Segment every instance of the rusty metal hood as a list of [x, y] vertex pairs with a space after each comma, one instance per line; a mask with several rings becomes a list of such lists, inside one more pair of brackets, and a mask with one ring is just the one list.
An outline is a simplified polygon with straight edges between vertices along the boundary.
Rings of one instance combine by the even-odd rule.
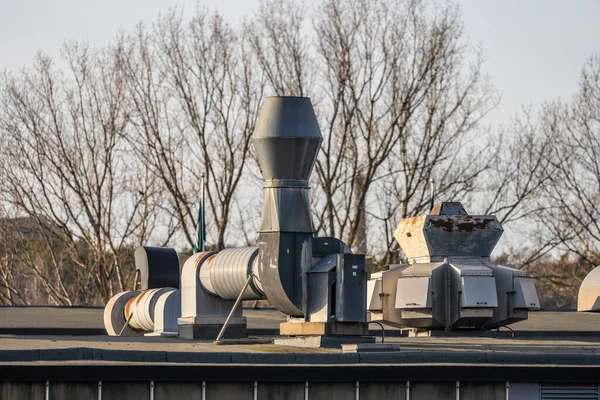
[[[495, 246], [503, 233], [503, 229], [496, 217], [492, 215], [480, 216], [466, 215], [462, 213], [457, 215], [425, 215], [402, 219], [394, 232], [394, 236], [404, 252], [411, 262], [426, 262], [437, 261], [452, 257], [489, 257]], [[437, 206], [433, 210], [447, 209], [456, 210], [465, 210], [460, 206], [449, 207]]]

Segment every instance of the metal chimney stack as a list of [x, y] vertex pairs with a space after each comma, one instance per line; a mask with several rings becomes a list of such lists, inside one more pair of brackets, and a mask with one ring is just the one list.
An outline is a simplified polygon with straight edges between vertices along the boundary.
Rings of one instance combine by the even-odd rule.
[[267, 97], [260, 112], [253, 137], [253, 143], [265, 182], [263, 210], [259, 239], [259, 274], [266, 296], [277, 309], [290, 316], [303, 316], [306, 287], [303, 281], [303, 277], [311, 266], [311, 254], [313, 231], [311, 218], [308, 180], [314, 165], [322, 141], [322, 137], [310, 99], [301, 97]]

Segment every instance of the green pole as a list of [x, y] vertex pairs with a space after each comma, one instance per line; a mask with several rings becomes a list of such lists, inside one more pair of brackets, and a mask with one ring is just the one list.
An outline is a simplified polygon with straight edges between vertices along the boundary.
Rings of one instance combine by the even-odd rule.
[[202, 179], [201, 200], [198, 211], [196, 231], [196, 241], [193, 249], [194, 253], [204, 252], [205, 248], [206, 231], [205, 220], [205, 175], [203, 172], [201, 175]]
[[430, 212], [434, 207], [434, 184], [435, 182], [433, 178], [431, 178], [430, 181], [430, 199], [431, 197], [430, 204]]

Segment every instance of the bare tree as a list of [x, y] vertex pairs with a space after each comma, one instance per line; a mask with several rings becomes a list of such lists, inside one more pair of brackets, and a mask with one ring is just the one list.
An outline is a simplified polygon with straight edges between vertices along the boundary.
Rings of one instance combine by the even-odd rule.
[[19, 279], [24, 275], [18, 259], [19, 242], [21, 238], [19, 229], [8, 216], [9, 213], [0, 208], [0, 304], [5, 304], [9, 305], [16, 304], [24, 305], [28, 304], [28, 300], [26, 296], [26, 289], [23, 284], [27, 281], [23, 279]]
[[306, 36], [306, 10], [302, 3], [294, 0], [270, 0], [261, 3], [260, 8], [251, 21], [245, 24], [243, 34], [247, 37], [256, 58], [259, 66], [267, 78], [270, 86], [277, 96], [306, 96], [313, 94], [311, 90], [315, 71], [311, 67], [311, 59], [310, 42]]
[[[488, 167], [487, 163], [476, 163], [475, 158], [464, 149], [474, 136], [478, 123], [496, 103], [496, 97], [481, 69], [481, 59], [464, 41], [458, 8], [446, 5], [433, 11], [424, 2], [352, 1], [333, 0], [327, 2], [319, 14], [317, 33], [319, 54], [327, 70], [326, 80], [330, 97], [318, 105], [322, 114], [324, 109], [329, 110], [326, 128], [327, 135], [322, 153], [317, 163], [317, 174], [326, 199], [320, 220], [325, 222], [322, 229], [332, 235], [343, 235], [349, 245], [357, 246], [361, 222], [365, 213], [382, 222], [373, 238], [377, 241], [390, 236], [392, 221], [421, 212], [428, 205], [429, 179], [436, 177], [438, 193], [443, 196], [464, 194], [472, 187], [474, 179]], [[391, 239], [383, 249], [386, 262], [392, 262], [399, 248]], [[465, 73], [469, 54], [476, 56]]]
[[[206, 173], [210, 245], [220, 249], [229, 244], [253, 244], [256, 215], [247, 209], [260, 203], [258, 171], [250, 143], [258, 110], [265, 94], [311, 96], [324, 138], [312, 178], [314, 222], [318, 234], [341, 237], [357, 251], [373, 253], [383, 263], [398, 263], [402, 255], [391, 234], [399, 219], [426, 212], [430, 203], [429, 186], [433, 182], [437, 200], [467, 200], [482, 205], [483, 212], [497, 215], [502, 223], [535, 225], [537, 248], [526, 254], [523, 263], [543, 262], [553, 249], [564, 251], [591, 265], [599, 260], [600, 221], [594, 213], [600, 190], [599, 138], [600, 60], [594, 57], [583, 70], [578, 97], [570, 103], [546, 103], [538, 119], [526, 114], [503, 127], [495, 139], [481, 121], [497, 104], [498, 96], [482, 69], [482, 53], [465, 39], [459, 8], [451, 3], [420, 0], [328, 0], [311, 12], [295, 0], [266, 0], [252, 18], [235, 30], [218, 14], [199, 8], [189, 23], [177, 9], [159, 17], [153, 26], [140, 24], [133, 33], [120, 36], [108, 47], [92, 48], [78, 42], [66, 45], [60, 63], [40, 54], [32, 68], [0, 79], [0, 199], [3, 243], [0, 247], [0, 303], [27, 303], [41, 301], [31, 293], [41, 289], [46, 301], [58, 304], [97, 303], [130, 286], [133, 273], [131, 251], [138, 244], [193, 246], [202, 172]], [[37, 226], [34, 236], [11, 236], [23, 223]], [[19, 282], [32, 278], [35, 288]]]
[[598, 264], [600, 260], [600, 219], [597, 215], [597, 205], [600, 200], [600, 58], [596, 56], [591, 58], [583, 69], [577, 94], [571, 104], [556, 102], [548, 104], [542, 109], [540, 121], [542, 128], [539, 140], [549, 140], [552, 146], [545, 154], [552, 168], [545, 182], [541, 200], [544, 206], [537, 219], [545, 227], [543, 234], [545, 239], [554, 241], [558, 247], [571, 253], [591, 264]]
[[205, 171], [208, 179], [207, 199], [216, 233], [214, 244], [217, 248], [224, 248], [227, 231], [235, 202], [235, 195], [245, 170], [250, 150], [250, 139], [253, 132], [257, 110], [261, 100], [263, 84], [244, 43], [218, 14], [210, 15], [200, 8], [189, 25], [185, 25], [176, 10], [160, 18], [152, 33], [147, 35], [141, 26], [132, 40], [132, 56], [129, 66], [132, 106], [137, 134], [133, 139], [137, 152], [160, 180], [169, 195], [169, 202], [165, 209], [173, 214], [188, 244], [193, 245], [197, 206], [200, 195], [201, 173]]
[[[491, 163], [478, 161], [476, 149], [470, 153], [465, 149], [475, 137], [478, 123], [497, 103], [497, 95], [482, 72], [480, 53], [465, 41], [458, 7], [443, 3], [432, 6], [423, 1], [402, 1], [330, 0], [316, 10], [312, 35], [307, 33], [302, 5], [291, 1], [266, 1], [247, 28], [254, 51], [273, 91], [278, 94], [309, 95], [313, 100], [324, 136], [324, 141], [316, 165], [315, 228], [320, 233], [344, 238], [351, 247], [363, 250], [391, 236], [390, 222], [423, 211], [429, 202], [428, 190], [430, 178], [436, 177], [438, 193], [443, 196], [465, 195], [474, 185], [474, 181]], [[395, 242], [389, 241], [380, 249], [388, 262], [399, 252]], [[366, 226], [375, 231], [366, 238]], [[382, 223], [368, 223], [369, 219]]]
[[[50, 224], [61, 232], [56, 235], [42, 234], [38, 243], [48, 255], [45, 269], [39, 268], [29, 245], [24, 257], [50, 297], [56, 304], [93, 303], [97, 297], [104, 302], [113, 295], [114, 289], [123, 290], [128, 286], [132, 271], [131, 264], [127, 265], [121, 251], [126, 245], [143, 242], [147, 239], [152, 211], [147, 200], [152, 191], [150, 178], [138, 169], [135, 161], [127, 157], [128, 149], [124, 140], [129, 124], [129, 113], [124, 109], [125, 83], [122, 42], [118, 40], [110, 47], [95, 52], [80, 43], [64, 46], [64, 73], [56, 70], [53, 59], [39, 54], [33, 70], [25, 70], [17, 77], [5, 75], [1, 94], [0, 128], [5, 135], [0, 167], [3, 184], [3, 199], [20, 214], [34, 221], [41, 227]], [[72, 276], [69, 262], [77, 266], [76, 276]], [[91, 293], [88, 285], [96, 288]]]

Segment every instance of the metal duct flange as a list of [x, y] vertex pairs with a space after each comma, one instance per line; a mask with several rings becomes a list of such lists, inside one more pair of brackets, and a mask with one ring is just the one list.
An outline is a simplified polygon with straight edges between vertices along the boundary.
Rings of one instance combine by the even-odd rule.
[[208, 258], [201, 264], [199, 276], [201, 284], [205, 290], [214, 295], [226, 300], [235, 300], [239, 295], [247, 280], [250, 275], [255, 275], [243, 295], [242, 300], [257, 300], [265, 298], [260, 281], [256, 278], [257, 272], [257, 263], [258, 247], [245, 247], [243, 248], [231, 248], [223, 250], [215, 255]]

